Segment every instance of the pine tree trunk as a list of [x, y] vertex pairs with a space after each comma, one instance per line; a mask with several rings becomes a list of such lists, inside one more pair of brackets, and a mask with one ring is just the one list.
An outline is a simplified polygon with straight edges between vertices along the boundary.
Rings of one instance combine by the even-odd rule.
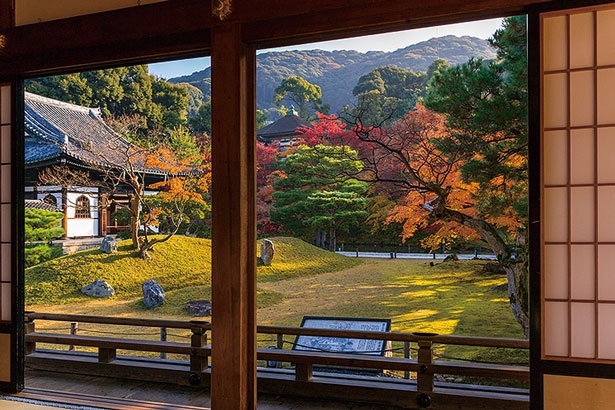
[[140, 217], [140, 209], [141, 211], [140, 201], [138, 201], [133, 197], [130, 204], [131, 210], [131, 216], [130, 225], [132, 244], [134, 249], [139, 249], [140, 245], [139, 244], [139, 239]]
[[331, 251], [335, 251], [336, 249], [336, 232], [335, 228], [330, 228], [330, 245], [329, 250]]
[[441, 219], [451, 220], [471, 228], [481, 235], [495, 253], [498, 261], [507, 274], [509, 303], [515, 319], [520, 325], [525, 336], [529, 337], [529, 268], [527, 259], [526, 236], [523, 231], [518, 234], [519, 249], [516, 249], [514, 253], [510, 250], [500, 235], [493, 226], [486, 221], [470, 217], [460, 212], [446, 209], [439, 215]]

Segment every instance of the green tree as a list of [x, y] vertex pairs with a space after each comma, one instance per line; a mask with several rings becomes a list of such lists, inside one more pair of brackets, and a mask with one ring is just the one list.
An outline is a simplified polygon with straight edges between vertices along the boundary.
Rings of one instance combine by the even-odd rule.
[[163, 145], [170, 149], [178, 160], [189, 160], [196, 161], [200, 163], [202, 159], [200, 156], [201, 154], [201, 150], [195, 138], [191, 134], [189, 129], [185, 126], [180, 125], [170, 131], [167, 140]]
[[358, 186], [360, 192], [353, 192], [351, 186], [345, 185], [340, 190], [334, 191], [318, 191], [311, 194], [306, 198], [305, 210], [307, 218], [303, 224], [324, 232], [328, 231], [329, 237], [328, 248], [332, 251], [337, 250], [337, 235], [338, 231], [347, 231], [360, 225], [368, 215], [365, 209], [368, 200], [362, 196], [366, 190], [366, 184], [362, 184]]
[[366, 124], [377, 125], [390, 122], [400, 118], [411, 109], [424, 94], [427, 76], [423, 71], [418, 73], [394, 66], [382, 66], [359, 78], [357, 85], [353, 88], [353, 93], [359, 101], [352, 115], [362, 119]]
[[274, 101], [276, 105], [281, 106], [285, 100], [295, 105], [301, 118], [310, 119], [311, 114], [309, 105], [311, 104], [313, 109], [321, 112], [328, 111], [322, 104], [322, 92], [320, 87], [311, 83], [299, 76], [291, 76], [282, 80], [281, 84], [275, 90]]
[[40, 209], [24, 208], [25, 218], [24, 222], [25, 226], [25, 238], [26, 243], [24, 251], [25, 266], [28, 267], [35, 265], [62, 255], [62, 248], [52, 246], [46, 243], [32, 243], [35, 242], [48, 242], [54, 239], [61, 237], [65, 232], [61, 225], [63, 213], [50, 211]]
[[425, 104], [435, 111], [445, 114], [449, 127], [455, 131], [450, 139], [439, 141], [437, 148], [447, 156], [463, 154], [466, 160], [460, 168], [463, 182], [477, 184], [479, 188], [474, 195], [477, 209], [477, 217], [483, 220], [490, 233], [488, 241], [508, 275], [509, 296], [514, 315], [527, 334], [529, 324], [527, 234], [528, 225], [527, 160], [528, 131], [527, 116], [527, 62], [525, 17], [512, 17], [504, 20], [503, 27], [494, 33], [491, 43], [497, 50], [497, 61], [471, 60], [466, 64], [435, 72], [430, 84]]
[[324, 246], [324, 239], [329, 234], [329, 246], [334, 246], [337, 229], [343, 230], [358, 222], [364, 210], [365, 203], [361, 197], [366, 191], [366, 185], [348, 177], [347, 173], [360, 173], [362, 166], [356, 152], [345, 146], [325, 146], [320, 144], [313, 147], [300, 146], [280, 164], [280, 170], [284, 173], [284, 177], [277, 179], [274, 184], [273, 204], [274, 208], [271, 212], [271, 220], [293, 234], [299, 236], [315, 233], [317, 246]]
[[188, 121], [191, 129], [194, 134], [200, 134], [204, 133], [211, 134], [211, 102], [204, 102], [198, 109], [196, 113], [193, 117], [190, 117]]
[[100, 107], [104, 117], [114, 117], [138, 115], [147, 120], [144, 128], [171, 129], [179, 125], [185, 125], [187, 121], [188, 91], [185, 86], [175, 85], [149, 74], [147, 65], [123, 67], [26, 80], [25, 84], [26, 90], [41, 95], [67, 102], [90, 107]]
[[31, 242], [42, 241], [47, 242], [60, 237], [65, 233], [64, 229], [61, 226], [61, 222], [63, 218], [63, 214], [59, 212], [56, 212], [40, 209], [25, 208], [24, 212], [25, 222], [25, 242]]

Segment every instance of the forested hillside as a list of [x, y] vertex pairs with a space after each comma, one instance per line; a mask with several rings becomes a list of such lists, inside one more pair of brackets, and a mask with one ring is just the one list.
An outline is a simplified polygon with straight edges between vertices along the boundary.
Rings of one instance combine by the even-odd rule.
[[[284, 78], [292, 75], [299, 76], [322, 88], [323, 102], [331, 105], [331, 112], [338, 112], [345, 104], [352, 104], [356, 101], [352, 91], [360, 77], [378, 67], [392, 65], [418, 72], [425, 71], [434, 60], [440, 58], [447, 60], [452, 66], [465, 62], [471, 57], [490, 59], [494, 57], [495, 53], [486, 40], [468, 36], [459, 37], [450, 35], [422, 42], [391, 52], [373, 51], [365, 53], [349, 50], [327, 51], [319, 50], [272, 52], [262, 53], [257, 56], [257, 108], [267, 110], [275, 106], [273, 102], [276, 88]], [[172, 83], [189, 83], [201, 89], [205, 95], [209, 95], [211, 86], [210, 68], [185, 76], [169, 79]]]

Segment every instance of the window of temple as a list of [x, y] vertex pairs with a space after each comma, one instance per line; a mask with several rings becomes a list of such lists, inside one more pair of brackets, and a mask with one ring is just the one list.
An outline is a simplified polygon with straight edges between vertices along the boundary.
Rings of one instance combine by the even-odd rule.
[[75, 208], [75, 218], [91, 218], [90, 209], [90, 201], [85, 195], [81, 195], [81, 196], [77, 198]]
[[54, 195], [50, 194], [48, 194], [43, 198], [43, 202], [57, 207], [57, 199]]

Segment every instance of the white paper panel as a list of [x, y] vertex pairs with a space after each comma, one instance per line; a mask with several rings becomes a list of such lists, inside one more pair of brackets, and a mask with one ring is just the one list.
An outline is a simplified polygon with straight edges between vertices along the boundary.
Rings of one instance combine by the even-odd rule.
[[595, 300], [595, 245], [572, 245], [570, 253], [571, 265], [571, 295], [572, 299], [581, 300]]
[[598, 162], [597, 167], [598, 179], [597, 177], [598, 183], [615, 183], [615, 163], [613, 153], [615, 150], [615, 128], [611, 127], [599, 128], [597, 132], [597, 158]]
[[566, 131], [548, 131], [544, 133], [544, 161], [543, 165], [544, 175], [544, 185], [564, 185], [568, 183], [568, 144]]
[[604, 65], [615, 64], [615, 43], [613, 40], [615, 37], [615, 10], [597, 11], [597, 61], [598, 65]]
[[11, 282], [11, 244], [0, 244], [0, 280], [6, 282]]
[[0, 297], [0, 320], [5, 321], [11, 321], [11, 284], [6, 283], [2, 283], [0, 286], [1, 290]]
[[595, 234], [594, 187], [573, 187], [570, 189], [571, 217], [571, 241], [576, 242], [593, 242], [595, 238]]
[[571, 334], [572, 338], [571, 343], [571, 354], [573, 357], [588, 358], [595, 358], [595, 305], [592, 303], [572, 303], [571, 308]]
[[10, 87], [9, 85], [0, 86], [0, 124], [10, 124], [11, 120]]
[[547, 356], [568, 356], [568, 337], [568, 304], [565, 302], [545, 302], [545, 342], [544, 351]]
[[615, 301], [615, 245], [598, 245], [598, 281], [597, 285], [598, 291], [598, 298], [601, 300]]
[[570, 136], [571, 149], [570, 147], [570, 184], [594, 184], [594, 164], [595, 160], [594, 145], [594, 129], [576, 129], [571, 131]]
[[570, 125], [574, 127], [577, 126], [586, 126], [594, 124], [594, 107], [595, 103], [594, 88], [594, 70], [570, 72], [570, 95], [572, 103], [570, 105]]
[[570, 16], [570, 67], [573, 68], [593, 67], [594, 63], [594, 20], [593, 13], [582, 13], [580, 14], [574, 14]]
[[544, 188], [544, 204], [543, 208], [544, 212], [544, 240], [550, 242], [564, 242], [568, 240], [568, 217], [567, 188]]
[[563, 299], [568, 298], [568, 249], [567, 245], [545, 245], [544, 252], [544, 278], [545, 282], [544, 297], [551, 299]]
[[615, 359], [615, 326], [613, 325], [615, 318], [615, 304], [598, 304], [598, 358], [603, 359]]
[[568, 88], [567, 74], [551, 74], [544, 76], [544, 128], [557, 128], [566, 127], [568, 122], [568, 96], [567, 92]]
[[545, 18], [543, 21], [543, 28], [544, 48], [543, 52], [544, 64], [544, 70], [546, 71], [567, 69], [567, 54], [568, 49], [567, 36], [567, 23], [565, 15], [559, 17], [555, 17]]
[[0, 162], [6, 164], [11, 162], [11, 125], [5, 125], [0, 127]]
[[598, 186], [598, 242], [615, 242], [615, 186]]
[[610, 68], [608, 69], [601, 69], [597, 70], [597, 84], [598, 88], [597, 111], [598, 124], [615, 124], [615, 111], [613, 108], [615, 105], [615, 85], [615, 68]]

